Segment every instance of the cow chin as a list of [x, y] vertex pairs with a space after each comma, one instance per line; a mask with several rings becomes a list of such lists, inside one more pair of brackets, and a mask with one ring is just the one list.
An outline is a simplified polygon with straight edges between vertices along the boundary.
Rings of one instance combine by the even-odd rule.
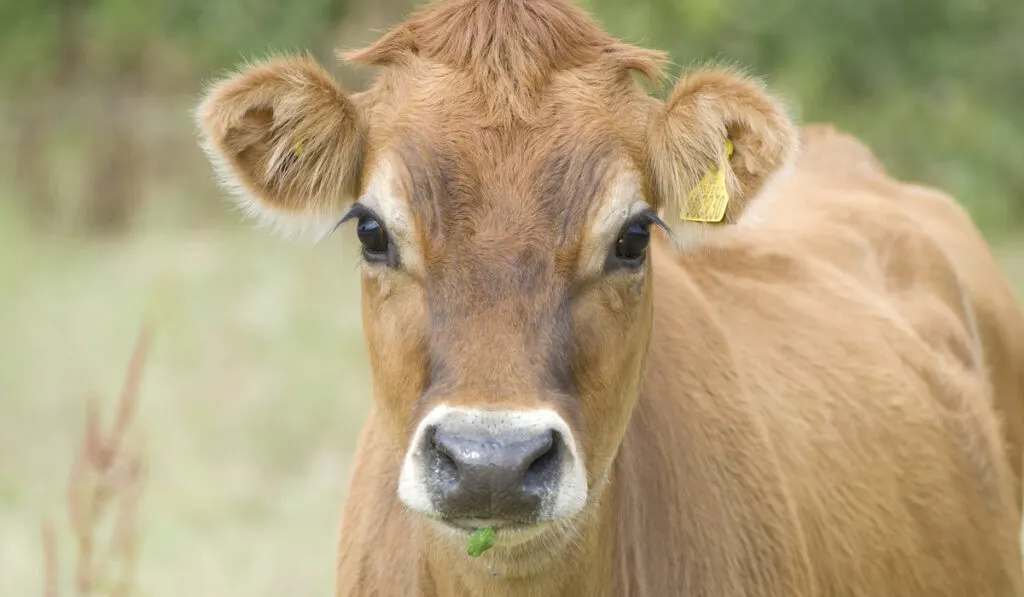
[[571, 522], [586, 506], [588, 494], [586, 470], [574, 436], [565, 420], [552, 410], [486, 410], [438, 406], [426, 415], [417, 427], [403, 462], [398, 485], [398, 498], [411, 510], [425, 516], [440, 535], [458, 541], [464, 541], [477, 529], [488, 526], [496, 530], [496, 546], [511, 547], [527, 543], [546, 534], [549, 529]]

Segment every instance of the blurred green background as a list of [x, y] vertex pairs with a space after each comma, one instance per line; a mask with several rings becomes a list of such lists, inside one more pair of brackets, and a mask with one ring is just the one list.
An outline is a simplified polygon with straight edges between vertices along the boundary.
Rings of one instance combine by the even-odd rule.
[[[275, 52], [310, 49], [352, 90], [360, 89], [372, 72], [352, 70], [335, 62], [332, 49], [367, 44], [417, 3], [410, 0], [34, 0], [3, 0], [0, 12], [0, 389], [0, 594], [22, 596], [40, 592], [39, 521], [56, 516], [64, 581], [69, 583], [72, 546], [62, 518], [64, 482], [80, 432], [86, 395], [114, 398], [140, 322], [153, 321], [156, 339], [143, 387], [140, 423], [151, 472], [140, 513], [139, 595], [330, 595], [337, 511], [344, 492], [350, 454], [371, 397], [361, 334], [355, 248], [346, 234], [314, 247], [287, 243], [251, 227], [215, 187], [209, 167], [197, 146], [190, 112], [205, 81], [243, 61]], [[1019, 0], [581, 0], [611, 32], [631, 42], [669, 50], [678, 70], [714, 60], [748, 67], [788, 101], [801, 121], [828, 120], [868, 142], [895, 175], [944, 188], [963, 202], [992, 241], [1013, 279], [1024, 283], [1024, 166], [1024, 7]]]

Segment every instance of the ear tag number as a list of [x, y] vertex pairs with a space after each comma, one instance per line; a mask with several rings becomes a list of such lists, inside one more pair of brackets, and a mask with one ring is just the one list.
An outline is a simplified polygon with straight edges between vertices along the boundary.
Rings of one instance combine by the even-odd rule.
[[[711, 223], [717, 223], [723, 220], [730, 198], [728, 192], [725, 175], [725, 168], [719, 164], [712, 164], [708, 172], [693, 189], [687, 193], [686, 200], [680, 215], [680, 219], [687, 221]], [[734, 148], [731, 140], [726, 138], [726, 160], [732, 156]]]

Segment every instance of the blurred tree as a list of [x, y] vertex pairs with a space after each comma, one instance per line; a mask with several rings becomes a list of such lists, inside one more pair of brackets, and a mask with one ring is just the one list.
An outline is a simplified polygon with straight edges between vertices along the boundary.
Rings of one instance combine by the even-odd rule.
[[[868, 142], [895, 174], [937, 185], [957, 195], [991, 231], [1024, 221], [1024, 142], [1024, 44], [1024, 11], [1019, 0], [757, 0], [578, 0], [615, 34], [632, 42], [665, 49], [682, 68], [714, 60], [737, 64], [763, 76], [793, 105], [800, 120], [830, 120]], [[133, 145], [134, 102], [124, 96], [156, 101], [195, 97], [204, 82], [221, 71], [272, 52], [308, 49], [338, 69], [329, 52], [335, 46], [364, 44], [421, 0], [306, 0], [294, 4], [265, 0], [54, 0], [4, 0], [0, 6], [0, 76], [13, 83], [0, 90], [0, 101], [32, 106], [39, 94], [58, 94], [82, 120], [112, 119], [120, 153], [145, 154]], [[46, 117], [23, 118], [38, 130], [39, 139], [15, 136], [31, 152], [44, 145]], [[349, 84], [361, 82], [365, 74], [345, 78]], [[92, 134], [102, 137], [104, 125], [98, 123]]]
[[650, 0], [625, 4], [614, 0], [583, 0], [584, 5], [601, 15], [611, 32], [628, 40], [664, 48], [685, 68], [711, 59], [741, 65], [762, 76], [793, 105], [801, 121], [830, 120], [869, 143], [894, 174], [940, 186], [956, 195], [991, 232], [1024, 222], [1024, 174], [1017, 166], [1024, 157], [1024, 106], [1018, 100], [1024, 90], [1024, 8], [1018, 0], [778, 0], [769, 3], [758, 0]]

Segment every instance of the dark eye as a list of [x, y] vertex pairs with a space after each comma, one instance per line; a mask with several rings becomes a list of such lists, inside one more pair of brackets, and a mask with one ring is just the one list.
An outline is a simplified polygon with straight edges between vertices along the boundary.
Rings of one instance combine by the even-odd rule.
[[364, 205], [357, 202], [341, 220], [336, 227], [351, 219], [357, 220], [356, 229], [357, 236], [362, 246], [362, 251], [364, 259], [369, 262], [380, 263], [385, 263], [392, 267], [397, 267], [397, 253], [394, 246], [390, 241], [389, 235], [383, 224], [373, 211], [369, 209]]
[[638, 221], [634, 221], [627, 225], [617, 240], [615, 248], [615, 256], [626, 264], [637, 265], [643, 261], [650, 239], [650, 220], [643, 219]]
[[389, 244], [388, 235], [378, 220], [370, 216], [363, 216], [358, 220], [357, 227], [357, 235], [365, 251], [369, 253], [379, 253], [383, 254], [387, 252]]
[[367, 259], [375, 261], [379, 260], [383, 260], [387, 258], [389, 246], [389, 238], [387, 232], [376, 218], [370, 215], [362, 215], [357, 222], [357, 235], [362, 245], [364, 254]]

